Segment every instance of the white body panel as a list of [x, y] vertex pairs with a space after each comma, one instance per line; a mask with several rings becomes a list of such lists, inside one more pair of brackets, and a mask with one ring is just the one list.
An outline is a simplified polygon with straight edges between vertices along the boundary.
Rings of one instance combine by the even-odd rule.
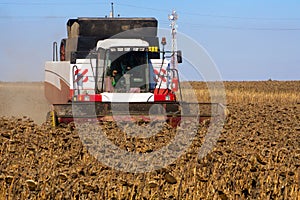
[[[152, 64], [154, 72], [156, 72], [155, 75], [157, 81], [156, 88], [166, 89], [169, 83], [170, 83], [171, 75], [168, 71], [167, 69], [170, 64], [170, 61], [166, 60], [164, 60], [163, 66], [162, 63], [162, 59], [150, 59], [150, 61]], [[161, 73], [160, 74], [160, 75], [157, 74]]]
[[[95, 86], [95, 79], [94, 79], [96, 71], [96, 59], [76, 59], [76, 64], [72, 64], [69, 66], [70, 70], [69, 72], [70, 74], [70, 78], [69, 78], [71, 85], [70, 84], [70, 89], [74, 89], [78, 87], [82, 90], [84, 90], [84, 93], [91, 94], [95, 94], [94, 90]], [[78, 70], [78, 74], [73, 75], [73, 70], [72, 70], [75, 65], [74, 72], [75, 73], [77, 69]], [[73, 82], [73, 77], [74, 75], [75, 80], [74, 84]], [[103, 73], [98, 71], [99, 75]], [[78, 76], [82, 76], [81, 78]]]
[[104, 39], [106, 40], [101, 40], [97, 42], [97, 49], [101, 47], [101, 48], [106, 49], [108, 49], [112, 47], [148, 47], [149, 45], [149, 43], [143, 40], [139, 39]]
[[70, 86], [70, 63], [69, 61], [59, 62], [47, 61], [45, 64], [45, 82], [47, 82], [51, 84], [57, 88], [57, 89], [61, 90], [61, 87], [60, 80], [64, 81], [66, 84], [66, 85]]
[[102, 102], [154, 102], [154, 95], [151, 93], [102, 93]]

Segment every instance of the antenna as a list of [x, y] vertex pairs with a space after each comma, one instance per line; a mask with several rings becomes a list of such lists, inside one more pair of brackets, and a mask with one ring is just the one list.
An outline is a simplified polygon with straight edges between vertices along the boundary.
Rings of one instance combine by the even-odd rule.
[[114, 4], [115, 3], [111, 2], [111, 7], [110, 18], [114, 18]]
[[171, 22], [171, 26], [170, 24], [171, 28], [172, 38], [172, 58], [171, 63], [172, 61], [172, 67], [173, 69], [177, 69], [177, 42], [176, 37], [177, 29], [176, 31], [177, 26], [176, 22], [178, 19], [178, 15], [175, 10], [173, 10], [171, 15], [168, 16], [168, 17]]

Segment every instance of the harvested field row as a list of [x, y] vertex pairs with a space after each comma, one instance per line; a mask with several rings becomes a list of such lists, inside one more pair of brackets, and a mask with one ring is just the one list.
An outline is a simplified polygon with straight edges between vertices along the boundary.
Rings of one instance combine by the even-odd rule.
[[[246, 82], [248, 81], [240, 82], [230, 82], [227, 81], [223, 82], [226, 96], [226, 100], [227, 104], [236, 103], [241, 103], [245, 102], [250, 103], [257, 103], [262, 104], [271, 103], [269, 104], [276, 103], [284, 104], [291, 103], [300, 103], [300, 81], [272, 81]], [[199, 102], [210, 102], [210, 93], [208, 89], [207, 84], [203, 82], [191, 82], [190, 85], [194, 89], [197, 96]], [[223, 91], [217, 91], [217, 94]], [[208, 83], [213, 86], [213, 83]], [[189, 91], [184, 91], [187, 93]]]
[[[25, 118], [0, 117], [0, 199], [164, 199], [299, 199], [300, 192], [300, 103], [285, 101], [252, 102], [232, 100], [228, 99], [229, 103], [228, 107], [230, 114], [225, 122], [224, 127], [211, 152], [203, 158], [198, 157], [199, 150], [204, 142], [208, 140], [206, 136], [210, 123], [205, 123], [200, 125], [191, 144], [186, 153], [179, 157], [171, 164], [161, 169], [157, 169], [146, 173], [131, 173], [119, 171], [103, 164], [102, 160], [97, 160], [90, 152], [97, 147], [97, 139], [94, 135], [82, 134], [76, 125], [71, 124], [54, 128], [47, 124], [37, 125], [33, 120]], [[102, 126], [107, 138], [123, 150], [144, 154], [154, 152], [162, 148], [172, 140], [176, 134], [168, 125], [157, 127], [157, 134], [147, 138], [137, 139], [124, 133], [125, 129], [116, 128], [116, 124], [107, 123]], [[89, 134], [94, 127], [86, 124], [85, 129]], [[137, 132], [132, 127], [128, 126], [125, 131]], [[176, 153], [178, 147], [174, 146], [170, 149]], [[258, 83], [257, 88], [267, 90]], [[233, 91], [240, 86], [231, 86]], [[108, 158], [116, 156], [107, 154]]]

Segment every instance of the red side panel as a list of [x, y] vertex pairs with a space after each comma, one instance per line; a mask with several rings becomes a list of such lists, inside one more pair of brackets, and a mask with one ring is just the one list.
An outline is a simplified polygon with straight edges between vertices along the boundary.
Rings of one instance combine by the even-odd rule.
[[44, 84], [45, 96], [49, 103], [52, 104], [64, 104], [68, 102], [70, 97], [70, 88], [64, 81], [60, 80], [61, 89], [59, 89], [50, 83], [49, 82], [45, 82]]
[[68, 98], [72, 99], [74, 95], [74, 89], [70, 89], [70, 97]]
[[79, 101], [90, 102], [102, 102], [102, 96], [100, 94], [97, 94], [93, 95], [77, 95], [75, 101]]
[[166, 99], [166, 95], [158, 94], [156, 95], [154, 95], [154, 100], [155, 102], [160, 101], [165, 101]]
[[155, 88], [154, 91], [154, 95], [161, 94], [169, 94], [167, 93], [171, 91], [168, 89], [159, 89]]
[[170, 94], [154, 94], [154, 100], [155, 102], [160, 101], [175, 101], [176, 99], [174, 94], [172, 93], [168, 93]]

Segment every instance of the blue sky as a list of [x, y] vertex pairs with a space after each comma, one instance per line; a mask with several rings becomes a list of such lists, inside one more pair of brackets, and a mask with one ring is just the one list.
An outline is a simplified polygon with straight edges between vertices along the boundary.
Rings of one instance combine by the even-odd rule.
[[[169, 28], [168, 14], [175, 8], [179, 15], [178, 26], [178, 31], [189, 36], [205, 48], [216, 64], [224, 80], [266, 80], [270, 78], [276, 80], [300, 80], [300, 0], [288, 0], [284, 1], [274, 0], [261, 1], [257, 0], [246, 1], [240, 0], [216, 0], [204, 1], [198, 0], [188, 1], [176, 0], [170, 1], [118, 0], [114, 1], [115, 13], [125, 17], [156, 17], [159, 21], [160, 28]], [[57, 0], [42, 1], [32, 0], [0, 0], [0, 24], [1, 28], [0, 37], [0, 65], [1, 69], [0, 81], [44, 81], [44, 61], [52, 59], [52, 42], [66, 37], [66, 23], [69, 18], [84, 17], [102, 17], [109, 14], [111, 1], [95, 0], [87, 0], [83, 1], [75, 0], [71, 1]]]

